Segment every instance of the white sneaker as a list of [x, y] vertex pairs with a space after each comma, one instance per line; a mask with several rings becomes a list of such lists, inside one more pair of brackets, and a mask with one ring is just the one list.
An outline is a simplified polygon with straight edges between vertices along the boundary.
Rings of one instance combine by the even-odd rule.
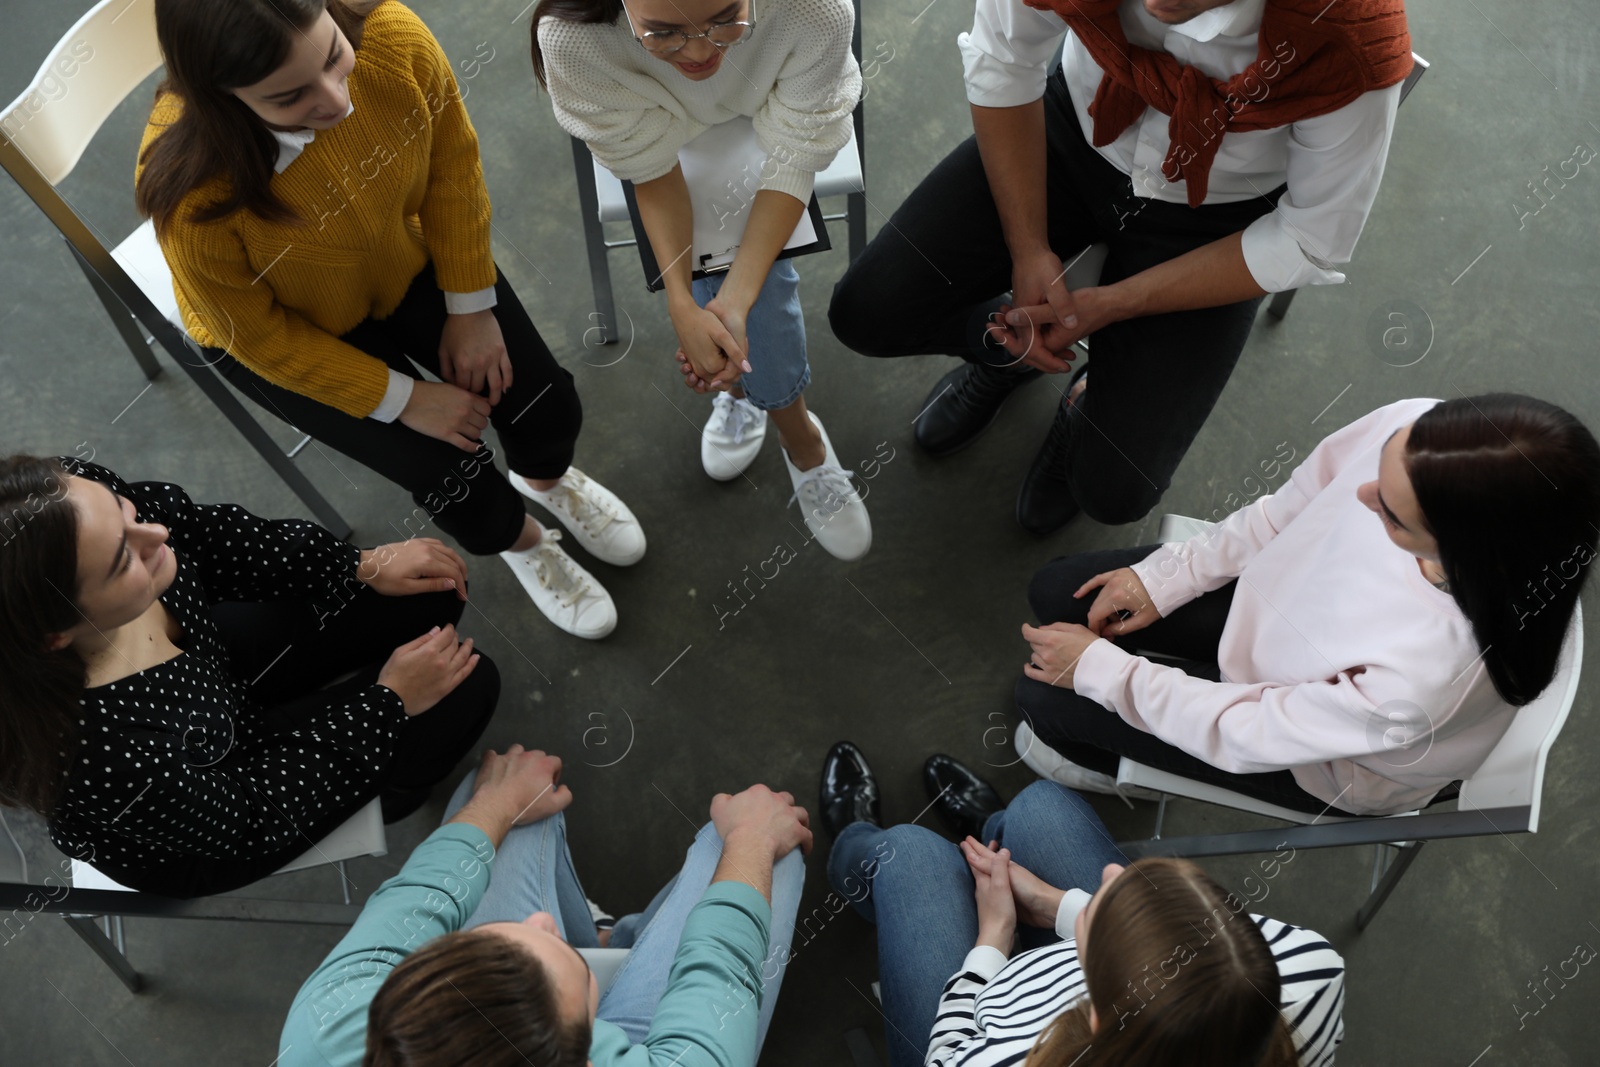
[[831, 555], [846, 562], [865, 556], [872, 543], [871, 523], [863, 502], [850, 481], [854, 472], [842, 469], [830, 440], [820, 421], [814, 413], [807, 413], [821, 435], [825, 448], [825, 460], [820, 466], [802, 472], [796, 468], [785, 451], [785, 461], [794, 490], [790, 503], [799, 500], [805, 523], [815, 540]]
[[761, 447], [767, 428], [768, 414], [743, 398], [736, 398], [725, 392], [719, 392], [714, 396], [712, 413], [701, 434], [701, 454], [703, 466], [708, 475], [717, 481], [727, 481], [742, 475], [753, 462]]
[[1119, 786], [1113, 776], [1077, 765], [1040, 741], [1025, 721], [1017, 727], [1015, 738], [1015, 745], [1024, 764], [1041, 776], [1078, 791], [1118, 796], [1131, 806], [1131, 799], [1160, 801], [1162, 793], [1139, 786]]
[[542, 540], [529, 550], [500, 552], [500, 556], [511, 568], [540, 611], [552, 622], [567, 633], [586, 639], [598, 639], [607, 636], [615, 628], [617, 616], [613, 600], [606, 590], [559, 546], [562, 535], [558, 530], [543, 528]]
[[603, 562], [617, 566], [632, 565], [644, 556], [646, 549], [646, 538], [636, 518], [616, 495], [575, 467], [569, 467], [556, 486], [548, 491], [537, 490], [515, 472], [509, 475], [511, 483], [524, 495], [547, 508], [587, 552]]

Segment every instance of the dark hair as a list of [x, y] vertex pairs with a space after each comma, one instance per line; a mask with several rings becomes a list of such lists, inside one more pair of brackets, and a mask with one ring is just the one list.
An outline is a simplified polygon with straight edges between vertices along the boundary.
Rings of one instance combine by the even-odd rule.
[[584, 1067], [588, 1059], [592, 1025], [586, 1014], [580, 1019], [564, 1018], [557, 989], [541, 962], [526, 948], [488, 930], [478, 929], [441, 936], [408, 957], [386, 978], [368, 1008], [367, 1048], [362, 1067], [452, 1067], [469, 1063], [477, 1067]]
[[[1191, 861], [1150, 857], [1134, 863], [1103, 892], [1088, 931], [1086, 956], [1081, 960], [1089, 998], [1059, 1015], [1042, 1034], [1025, 1060], [1026, 1067], [1088, 1067], [1113, 1064], [1117, 1067], [1295, 1067], [1297, 1060], [1291, 1033], [1279, 1010], [1280, 978], [1272, 952], [1241, 899], [1225, 891]], [[1092, 1031], [1088, 1017], [1092, 1004], [1099, 1029]]]
[[58, 800], [79, 741], [80, 700], [86, 681], [86, 664], [72, 647], [50, 650], [45, 643], [50, 635], [67, 630], [78, 622], [77, 513], [67, 496], [67, 472], [57, 461], [29, 456], [15, 456], [0, 460], [0, 626], [0, 805], [28, 807], [48, 818]]
[[546, 66], [538, 35], [540, 21], [547, 16], [566, 21], [585, 24], [611, 24], [624, 15], [623, 0], [539, 0], [531, 20], [531, 53], [534, 72], [541, 87], [548, 86]]
[[167, 75], [156, 91], [157, 100], [170, 92], [182, 102], [182, 115], [151, 142], [141, 157], [142, 169], [136, 184], [136, 206], [162, 232], [171, 224], [184, 197], [217, 176], [226, 180], [227, 190], [221, 198], [196, 208], [188, 222], [203, 223], [221, 219], [243, 209], [271, 222], [292, 223], [304, 220], [270, 190], [278, 146], [264, 122], [230, 90], [259, 83], [287, 60], [295, 38], [327, 11], [354, 48], [359, 46], [364, 18], [382, 0], [155, 0], [157, 31]]
[[1443, 401], [1414, 421], [1403, 458], [1426, 526], [1439, 544], [1440, 561], [1453, 598], [1471, 623], [1491, 680], [1502, 698], [1517, 707], [1531, 702], [1553, 679], [1560, 651], [1600, 536], [1600, 445], [1584, 425], [1560, 407], [1531, 397], [1512, 394], [1491, 394]]

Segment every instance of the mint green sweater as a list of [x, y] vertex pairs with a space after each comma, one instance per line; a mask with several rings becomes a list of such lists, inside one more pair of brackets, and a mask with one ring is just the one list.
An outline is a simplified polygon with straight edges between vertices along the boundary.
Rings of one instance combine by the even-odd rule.
[[[280, 1067], [358, 1067], [364, 1057], [368, 1006], [387, 976], [406, 956], [434, 938], [463, 928], [489, 885], [493, 849], [485, 833], [472, 825], [452, 823], [440, 827], [416, 848], [400, 872], [373, 892], [356, 923], [296, 994], [280, 1039]], [[593, 1067], [748, 1067], [754, 1064], [758, 1010], [726, 1010], [726, 1004], [759, 1006], [761, 964], [768, 949], [770, 906], [758, 891], [740, 881], [713, 882], [688, 917], [665, 990], [644, 1043], [632, 1045], [618, 1026], [596, 1019], [590, 1052]]]

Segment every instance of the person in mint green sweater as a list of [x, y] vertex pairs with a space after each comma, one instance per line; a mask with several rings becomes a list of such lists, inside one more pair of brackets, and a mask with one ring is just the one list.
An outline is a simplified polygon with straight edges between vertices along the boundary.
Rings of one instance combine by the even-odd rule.
[[[487, 751], [478, 772], [461, 783], [440, 827], [416, 848], [400, 872], [373, 892], [356, 923], [296, 994], [280, 1039], [280, 1067], [417, 1067], [527, 1065], [612, 1067], [749, 1067], [755, 1063], [778, 994], [812, 839], [808, 814], [790, 795], [759, 785], [716, 797], [680, 872], [644, 911], [600, 932], [573, 868], [562, 812], [571, 801], [558, 758], [514, 745], [503, 755]], [[602, 940], [631, 952], [603, 993], [576, 947], [600, 947]]]

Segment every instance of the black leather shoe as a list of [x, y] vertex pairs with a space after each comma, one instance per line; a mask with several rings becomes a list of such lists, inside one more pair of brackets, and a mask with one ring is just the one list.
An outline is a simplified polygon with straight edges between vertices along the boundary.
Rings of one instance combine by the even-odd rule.
[[1058, 407], [1049, 432], [1033, 460], [1018, 494], [1016, 508], [1017, 521], [1025, 529], [1039, 537], [1054, 533], [1077, 515], [1080, 509], [1071, 492], [1067, 475], [1067, 463], [1071, 440], [1071, 421], [1078, 417], [1077, 410], [1063, 401]]
[[819, 810], [824, 827], [834, 838], [848, 825], [859, 821], [881, 826], [880, 795], [876, 780], [861, 751], [849, 741], [841, 741], [832, 747], [825, 758], [820, 785]]
[[997, 791], [970, 769], [947, 755], [938, 754], [928, 757], [923, 770], [924, 785], [937, 812], [950, 829], [963, 838], [969, 834], [981, 841], [984, 825], [989, 816], [1005, 807]]
[[1040, 376], [1042, 372], [1032, 369], [993, 368], [982, 364], [966, 362], [942, 377], [925, 399], [923, 409], [914, 422], [914, 436], [920, 447], [932, 456], [949, 455], [971, 444], [994, 421], [1007, 398], [1020, 387]]

